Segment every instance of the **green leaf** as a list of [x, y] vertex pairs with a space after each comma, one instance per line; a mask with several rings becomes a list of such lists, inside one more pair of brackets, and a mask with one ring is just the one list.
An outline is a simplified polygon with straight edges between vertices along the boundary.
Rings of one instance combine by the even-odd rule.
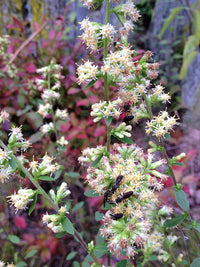
[[126, 267], [127, 265], [127, 260], [123, 260], [119, 262], [116, 264], [116, 267]]
[[97, 234], [97, 239], [96, 240], [97, 244], [100, 244], [104, 242], [105, 238], [102, 237], [100, 231], [100, 229]]
[[103, 154], [102, 154], [96, 158], [95, 161], [92, 162], [91, 167], [95, 167], [101, 159], [103, 156]]
[[54, 176], [54, 180], [57, 180], [60, 176], [63, 170], [62, 169], [58, 169], [60, 170], [57, 170]]
[[103, 219], [104, 215], [105, 214], [98, 212], [100, 211], [96, 211], [95, 216], [96, 221], [101, 221]]
[[148, 260], [151, 261], [157, 261], [158, 260], [157, 255], [153, 254], [149, 256]]
[[18, 236], [12, 235], [8, 235], [8, 239], [13, 243], [15, 244], [19, 244], [20, 242], [20, 238]]
[[171, 140], [171, 137], [169, 133], [166, 133], [164, 137], [166, 138], [164, 139]]
[[104, 117], [105, 122], [107, 126], [111, 126], [110, 125], [112, 121], [112, 116], [107, 116], [109, 117]]
[[76, 178], [76, 179], [80, 177], [80, 174], [77, 172], [67, 172], [66, 175], [67, 176], [71, 178]]
[[187, 197], [184, 191], [182, 190], [177, 190], [176, 189], [175, 194], [176, 201], [181, 208], [185, 211], [189, 211], [189, 202], [187, 201]]
[[102, 4], [104, 0], [100, 0], [95, 2], [98, 2], [96, 3], [95, 4], [95, 5], [93, 9], [95, 10]]
[[26, 254], [25, 259], [27, 259], [33, 257], [37, 252], [37, 250], [31, 250]]
[[90, 267], [91, 266], [87, 261], [83, 261], [82, 264], [83, 267]]
[[191, 267], [199, 267], [200, 265], [200, 257], [199, 257], [195, 259], [190, 266]]
[[9, 161], [9, 163], [12, 169], [15, 170], [16, 170], [17, 166], [15, 159], [12, 155]]
[[27, 263], [22, 261], [20, 263], [19, 261], [16, 265], [16, 267], [22, 267], [27, 266]]
[[95, 80], [90, 81], [86, 87], [85, 86], [85, 90], [86, 90], [93, 86], [98, 80], [99, 79], [95, 79]]
[[79, 262], [75, 261], [73, 263], [73, 267], [80, 267], [80, 266]]
[[90, 190], [89, 190], [85, 192], [84, 193], [85, 196], [90, 197], [96, 197], [100, 195], [98, 193], [94, 193], [96, 192], [92, 189]]
[[180, 79], [183, 79], [185, 76], [191, 63], [198, 53], [197, 51], [191, 51], [191, 52], [185, 59], [184, 57], [183, 63], [181, 67], [180, 73], [179, 76]]
[[183, 221], [185, 217], [184, 215], [179, 215], [175, 217], [176, 218], [166, 220], [164, 223], [164, 226], [169, 228], [173, 227], [177, 225]]
[[113, 134], [113, 136], [122, 142], [126, 143], [127, 144], [133, 144], [135, 143], [131, 140], [133, 139], [128, 138], [130, 137], [124, 136], [124, 138], [120, 138], [117, 136]]
[[195, 35], [199, 40], [200, 36], [200, 10], [198, 9], [196, 10], [194, 10], [194, 21], [195, 31]]
[[48, 176], [41, 176], [37, 179], [44, 181], [54, 181], [56, 180], [52, 177]]
[[197, 224], [194, 228], [200, 233], [200, 224]]
[[161, 39], [164, 33], [168, 27], [169, 25], [176, 16], [183, 8], [184, 7], [176, 7], [178, 8], [173, 8], [170, 14], [166, 20], [162, 27], [159, 36], [158, 34], [159, 39]]
[[38, 195], [39, 194], [35, 193], [34, 198], [31, 204], [28, 214], [30, 216], [32, 212], [33, 211], [37, 201], [37, 197]]
[[72, 211], [75, 211], [83, 207], [84, 203], [82, 200], [81, 202], [77, 203], [72, 209]]
[[59, 238], [63, 238], [66, 234], [66, 232], [61, 232], [57, 234], [56, 237]]
[[74, 252], [69, 253], [66, 258], [66, 260], [70, 260], [74, 258], [77, 253], [77, 252], [74, 251]]
[[73, 225], [70, 220], [66, 217], [61, 223], [64, 230], [68, 233], [74, 235], [74, 229]]
[[106, 202], [104, 207], [104, 205], [101, 206], [101, 210], [108, 210], [112, 208], [113, 206], [110, 204]]

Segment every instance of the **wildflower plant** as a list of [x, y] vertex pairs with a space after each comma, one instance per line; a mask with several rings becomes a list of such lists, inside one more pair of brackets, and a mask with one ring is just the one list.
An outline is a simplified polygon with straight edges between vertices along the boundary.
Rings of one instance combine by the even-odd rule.
[[[170, 263], [174, 266], [180, 265], [184, 258], [173, 254], [171, 249], [176, 243], [178, 236], [168, 233], [167, 229], [185, 220], [190, 220], [189, 205], [181, 185], [176, 183], [172, 167], [182, 155], [169, 159], [164, 146], [164, 141], [170, 134], [174, 126], [178, 124], [175, 116], [170, 116], [166, 110], [154, 116], [152, 112], [152, 106], [170, 101], [170, 95], [164, 92], [164, 87], [154, 82], [158, 76], [159, 63], [151, 63], [153, 54], [148, 50], [140, 59], [134, 60], [137, 53], [128, 42], [129, 32], [133, 30], [135, 22], [139, 19], [140, 15], [132, 1], [128, 1], [124, 4], [118, 4], [118, 1], [112, 1], [106, 0], [106, 6], [105, 25], [95, 22], [90, 22], [88, 18], [80, 22], [83, 31], [81, 38], [91, 52], [104, 50], [103, 65], [96, 67], [94, 62], [85, 61], [77, 68], [78, 82], [89, 82], [87, 88], [92, 85], [100, 78], [104, 79], [105, 99], [92, 105], [91, 115], [96, 123], [103, 120], [107, 126], [107, 147], [86, 148], [79, 159], [83, 166], [88, 166], [86, 180], [94, 192], [104, 196], [104, 209], [108, 209], [103, 218], [103, 223], [100, 232], [107, 242], [109, 266], [111, 254], [116, 254], [119, 258], [124, 254], [132, 260], [138, 253], [142, 253], [143, 257], [138, 266], [144, 266], [154, 254], [156, 258], [161, 264]], [[141, 119], [147, 119], [145, 131], [158, 139], [156, 143], [151, 142], [151, 147], [146, 154], [134, 144], [131, 138], [132, 127], [124, 122], [132, 121], [136, 122]], [[162, 190], [164, 186], [163, 181], [167, 179], [170, 174], [175, 186], [175, 195], [177, 203], [185, 211], [180, 217], [180, 221], [176, 221], [177, 217], [172, 218], [172, 208], [167, 206], [162, 207], [158, 192]], [[123, 111], [125, 106], [129, 106], [129, 115], [117, 127], [115, 122]], [[115, 26], [110, 24], [110, 16], [113, 12], [123, 26], [117, 30]], [[81, 1], [90, 8], [96, 8], [101, 1]], [[114, 98], [110, 100], [109, 84], [116, 87]], [[157, 151], [161, 151], [164, 159], [158, 159], [153, 155]], [[158, 168], [166, 164], [166, 172], [162, 173]], [[199, 242], [199, 235], [193, 226], [193, 233]], [[113, 135], [121, 144], [110, 142]], [[94, 242], [90, 249], [95, 250]]]
[[[83, 266], [89, 266], [89, 262], [93, 262], [91, 266], [109, 266], [125, 258], [126, 265], [149, 266], [151, 261], [159, 261], [159, 265], [179, 266], [183, 264], [189, 264], [184, 255], [172, 249], [181, 237], [169, 229], [184, 223], [189, 225], [194, 241], [199, 245], [199, 226], [196, 221], [192, 220], [189, 211], [190, 207], [181, 184], [177, 184], [172, 165], [176, 164], [185, 154], [181, 154], [170, 159], [167, 154], [164, 145], [165, 140], [178, 122], [174, 116], [170, 116], [166, 110], [153, 115], [152, 108], [156, 104], [169, 102], [170, 96], [164, 92], [164, 87], [154, 81], [158, 76], [159, 64], [152, 61], [152, 53], [148, 50], [140, 59], [134, 60], [137, 53], [128, 42], [129, 33], [134, 29], [134, 24], [141, 17], [132, 0], [120, 5], [117, 1], [105, 0], [106, 4], [105, 25], [95, 22], [91, 22], [86, 17], [80, 24], [83, 31], [81, 38], [91, 52], [103, 52], [103, 62], [98, 66], [93, 62], [83, 60], [82, 64], [77, 67], [77, 84], [88, 83], [88, 88], [100, 79], [104, 80], [105, 98], [91, 106], [91, 115], [95, 123], [102, 122], [107, 126], [107, 142], [105, 146], [99, 145], [94, 148], [88, 147], [83, 150], [79, 162], [88, 170], [85, 179], [92, 190], [87, 196], [103, 195], [102, 211], [100, 218], [102, 224], [99, 232], [101, 236], [97, 238], [96, 242], [92, 241], [87, 245], [70, 219], [70, 191], [66, 182], [62, 182], [57, 188], [53, 188], [47, 193], [40, 184], [40, 180], [53, 181], [59, 178], [62, 168], [58, 162], [59, 156], [64, 150], [68, 142], [59, 130], [60, 121], [68, 120], [68, 112], [59, 108], [57, 102], [60, 96], [59, 90], [61, 85], [62, 76], [61, 72], [62, 67], [52, 60], [49, 65], [36, 70], [41, 77], [36, 79], [37, 88], [41, 93], [41, 100], [38, 108], [38, 112], [46, 122], [40, 128], [42, 135], [55, 135], [55, 145], [58, 153], [52, 157], [46, 153], [39, 159], [34, 158], [30, 161], [24, 154], [32, 144], [23, 136], [22, 127], [12, 126], [6, 146], [0, 139], [0, 180], [3, 184], [8, 181], [11, 175], [16, 175], [29, 178], [35, 188], [21, 188], [13, 194], [7, 197], [15, 211], [29, 209], [29, 216], [33, 210], [37, 201], [38, 195], [42, 195], [54, 210], [50, 215], [46, 210], [42, 217], [42, 222], [55, 233], [63, 237], [66, 233], [73, 235], [85, 249], [89, 255], [83, 262]], [[132, 141], [132, 127], [129, 122], [136, 122], [142, 119], [146, 120], [145, 132], [152, 135], [154, 139], [149, 143], [150, 147], [146, 152]], [[174, 215], [171, 207], [163, 204], [159, 197], [159, 192], [163, 189], [165, 180], [170, 176], [173, 178], [176, 202], [183, 211], [181, 215]], [[83, 4], [90, 8], [97, 7], [104, 1], [94, 0], [82, 0]], [[119, 20], [122, 26], [118, 29], [110, 23], [110, 16], [113, 12]], [[0, 125], [10, 117], [3, 109], [0, 114]], [[110, 84], [116, 88], [115, 93], [111, 99]], [[128, 114], [121, 122], [121, 114], [128, 109]], [[158, 158], [156, 151], [162, 152], [163, 156]], [[102, 259], [98, 259], [103, 255], [108, 255]], [[2, 266], [6, 265], [1, 261]], [[166, 171], [162, 171], [165, 167]]]

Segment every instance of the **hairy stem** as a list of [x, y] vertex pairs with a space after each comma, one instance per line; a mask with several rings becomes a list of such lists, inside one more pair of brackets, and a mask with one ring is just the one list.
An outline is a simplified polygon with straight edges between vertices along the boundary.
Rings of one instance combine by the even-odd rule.
[[[22, 164], [17, 157], [13, 154], [13, 158], [14, 158], [18, 166], [21, 170], [29, 179], [33, 184], [41, 195], [45, 198], [54, 210], [58, 213], [59, 213], [59, 208], [58, 206], [44, 190], [34, 178], [29, 172]], [[87, 246], [87, 245], [81, 237], [76, 229], [74, 229], [75, 235], [75, 236], [79, 241], [81, 244], [85, 249], [91, 256], [93, 259], [98, 265], [98, 266], [102, 266], [101, 265], [98, 260], [94, 255], [94, 254], [89, 252]], [[9, 151], [9, 150], [5, 144], [0, 140], [0, 145], [4, 150]]]

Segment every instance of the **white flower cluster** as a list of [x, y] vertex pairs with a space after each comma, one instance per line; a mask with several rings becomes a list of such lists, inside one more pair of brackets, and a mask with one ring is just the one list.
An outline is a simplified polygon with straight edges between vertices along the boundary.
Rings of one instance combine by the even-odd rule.
[[99, 121], [103, 118], [114, 117], [119, 117], [121, 113], [121, 111], [118, 107], [122, 102], [122, 101], [119, 97], [117, 100], [109, 101], [108, 103], [105, 101], [104, 101], [97, 103], [93, 104], [92, 107], [91, 116], [95, 117], [94, 122], [98, 122]]
[[16, 191], [13, 195], [9, 196], [8, 195], [9, 201], [15, 208], [16, 209], [16, 213], [19, 209], [26, 209], [27, 206], [29, 202], [33, 201], [33, 196], [34, 198], [35, 191], [31, 189], [23, 189], [21, 188], [16, 194]]
[[147, 122], [146, 127], [146, 133], [148, 134], [152, 133], [154, 135], [158, 138], [164, 137], [166, 133], [167, 133], [174, 128], [172, 127], [177, 124], [176, 118], [173, 116], [174, 117], [170, 117], [167, 111], [161, 111], [159, 115], [154, 117], [152, 120]]

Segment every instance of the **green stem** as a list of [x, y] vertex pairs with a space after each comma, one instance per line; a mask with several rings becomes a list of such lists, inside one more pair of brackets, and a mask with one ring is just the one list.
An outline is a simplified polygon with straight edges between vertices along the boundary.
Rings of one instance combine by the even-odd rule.
[[[177, 184], [175, 176], [172, 168], [170, 164], [169, 160], [164, 144], [163, 140], [161, 138], [157, 139], [159, 140], [160, 145], [162, 148], [162, 152], [167, 163], [170, 174], [173, 180], [174, 185], [176, 185]], [[151, 106], [145, 93], [143, 93], [142, 96], [146, 104], [149, 115], [151, 120], [153, 119], [153, 115], [152, 111]]]
[[[48, 202], [54, 209], [57, 213], [59, 213], [59, 209], [58, 205], [54, 203], [54, 202], [51, 198], [43, 189], [39, 184], [29, 172], [22, 164], [17, 157], [13, 154], [13, 158], [14, 158], [18, 166], [21, 170], [29, 179], [31, 181], [38, 191]], [[81, 237], [76, 229], [74, 229], [75, 236], [79, 241], [81, 244], [85, 249], [91, 256], [98, 265], [101, 266], [101, 265], [98, 260], [93, 253], [89, 253], [87, 246], [87, 245]], [[4, 150], [9, 151], [9, 150], [5, 144], [0, 140], [0, 145]]]
[[[108, 104], [109, 101], [109, 97], [108, 82], [108, 77], [107, 73], [105, 73], [104, 78], [105, 97], [105, 98]], [[108, 0], [106, 0], [106, 18], [105, 23], [107, 24], [109, 23], [110, 11], [110, 1]], [[107, 151], [110, 152], [111, 135], [110, 132], [110, 126], [108, 126], [107, 129]], [[108, 38], [105, 38], [104, 41], [104, 59], [106, 59], [108, 52]]]

